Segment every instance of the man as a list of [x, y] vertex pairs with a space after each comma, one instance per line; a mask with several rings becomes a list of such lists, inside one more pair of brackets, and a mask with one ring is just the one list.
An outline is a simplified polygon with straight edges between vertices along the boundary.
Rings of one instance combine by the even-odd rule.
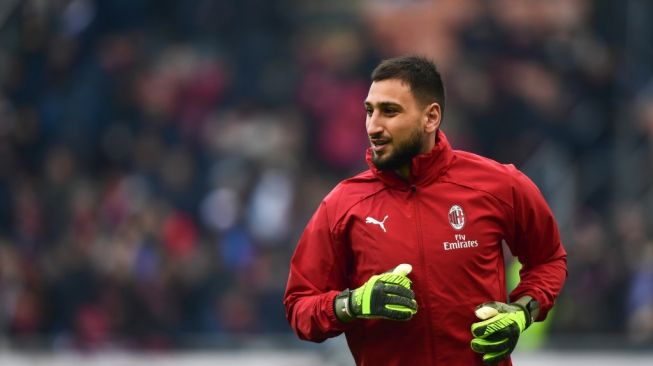
[[[566, 277], [566, 254], [561, 244], [555, 219], [539, 191], [532, 182], [512, 165], [504, 165], [470, 153], [453, 150], [440, 128], [445, 104], [444, 90], [440, 76], [433, 63], [421, 57], [402, 57], [383, 61], [372, 73], [372, 83], [365, 103], [367, 132], [371, 146], [367, 152], [368, 170], [339, 184], [324, 199], [305, 229], [293, 256], [284, 300], [287, 318], [300, 339], [319, 342], [344, 332], [357, 365], [481, 365], [488, 363], [511, 366], [510, 355], [521, 333], [534, 321], [543, 320], [553, 305]], [[520, 284], [507, 297], [502, 241], [523, 264]]]

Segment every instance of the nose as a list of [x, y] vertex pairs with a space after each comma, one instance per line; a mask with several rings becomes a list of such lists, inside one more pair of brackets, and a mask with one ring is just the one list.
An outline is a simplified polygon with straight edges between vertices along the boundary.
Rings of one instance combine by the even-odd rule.
[[382, 134], [383, 130], [383, 126], [379, 117], [378, 118], [378, 113], [373, 112], [372, 115], [367, 115], [366, 122], [366, 128], [368, 136], [377, 136]]

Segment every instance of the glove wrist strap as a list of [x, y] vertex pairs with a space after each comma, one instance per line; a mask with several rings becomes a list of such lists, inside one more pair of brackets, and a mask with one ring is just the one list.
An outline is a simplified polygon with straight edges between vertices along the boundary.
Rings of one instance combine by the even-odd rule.
[[527, 295], [523, 296], [511, 304], [518, 306], [523, 309], [526, 308], [525, 312], [528, 316], [526, 321], [528, 322], [527, 327], [531, 324], [538, 318], [539, 314], [540, 303], [535, 299], [531, 296]]
[[334, 300], [334, 312], [337, 318], [341, 321], [345, 323], [352, 321], [355, 317], [352, 312], [349, 304], [350, 302], [351, 292], [348, 288], [339, 293]]
[[512, 305], [518, 307], [524, 312], [526, 320], [526, 324], [524, 329], [526, 329], [532, 324], [533, 320], [531, 316], [531, 314], [528, 308], [524, 305], [518, 302], [514, 302], [509, 305]]

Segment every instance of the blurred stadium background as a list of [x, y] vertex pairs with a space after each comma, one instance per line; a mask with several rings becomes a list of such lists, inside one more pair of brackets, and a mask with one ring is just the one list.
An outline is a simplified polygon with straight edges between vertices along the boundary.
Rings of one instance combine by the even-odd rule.
[[528, 332], [516, 357], [519, 365], [578, 365], [651, 364], [653, 340], [653, 2], [645, 0], [434, 0], [237, 0], [1, 0], [0, 5], [0, 362], [4, 365], [148, 364], [227, 365], [347, 365], [352, 363], [342, 338], [315, 345], [296, 341], [285, 321], [281, 299], [296, 239], [320, 200], [338, 180], [366, 168], [362, 157], [366, 144], [362, 101], [367, 93], [369, 72], [381, 58], [417, 52], [436, 59], [448, 88], [448, 105], [443, 127], [455, 146], [520, 166], [540, 187], [557, 215], [569, 256], [569, 279], [548, 322]]

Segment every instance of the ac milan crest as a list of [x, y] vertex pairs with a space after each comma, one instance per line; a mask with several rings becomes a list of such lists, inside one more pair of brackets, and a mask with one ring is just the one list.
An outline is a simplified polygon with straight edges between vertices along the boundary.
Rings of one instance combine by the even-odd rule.
[[448, 213], [449, 222], [452, 227], [456, 230], [460, 230], [464, 227], [465, 223], [465, 219], [464, 212], [461, 206], [457, 205], [453, 205], [450, 209]]

